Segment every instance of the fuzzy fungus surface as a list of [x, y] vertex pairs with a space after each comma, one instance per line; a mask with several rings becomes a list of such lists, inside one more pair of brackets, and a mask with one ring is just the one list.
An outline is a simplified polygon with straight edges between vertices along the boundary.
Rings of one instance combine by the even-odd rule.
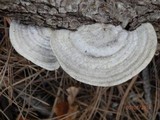
[[128, 31], [124, 30], [121, 26], [115, 26], [108, 24], [109, 25], [104, 24], [100, 24], [96, 23], [98, 24], [86, 25], [79, 27], [77, 31], [73, 32], [68, 30], [57, 30], [52, 32], [51, 47], [61, 66], [68, 74], [77, 80], [84, 83], [97, 86], [112, 86], [120, 84], [130, 79], [136, 75], [140, 72], [148, 65], [155, 53], [157, 44], [157, 39], [155, 31], [152, 25], [148, 23], [143, 24], [134, 31]]
[[9, 33], [10, 35], [10, 40], [13, 46], [18, 53], [35, 64], [45, 69], [50, 70], [54, 70], [59, 68], [59, 64], [51, 49], [50, 44], [50, 39], [51, 29], [42, 27], [26, 25], [19, 24], [18, 22], [14, 21], [11, 22]]

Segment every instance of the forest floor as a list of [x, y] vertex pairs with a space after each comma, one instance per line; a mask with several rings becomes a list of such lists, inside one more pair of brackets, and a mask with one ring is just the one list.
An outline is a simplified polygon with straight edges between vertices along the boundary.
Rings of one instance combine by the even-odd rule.
[[16, 52], [12, 46], [10, 42], [8, 32], [9, 28], [9, 24], [5, 18], [0, 18], [0, 120], [65, 120], [114, 120], [112, 119], [121, 120], [151, 120], [160, 119], [160, 55], [158, 51], [156, 53], [153, 59], [146, 69], [138, 75], [133, 78], [127, 82], [117, 86], [109, 87], [97, 87], [84, 84], [77, 81], [72, 78], [64, 72], [61, 68], [55, 71], [50, 72], [39, 67], [27, 60]]

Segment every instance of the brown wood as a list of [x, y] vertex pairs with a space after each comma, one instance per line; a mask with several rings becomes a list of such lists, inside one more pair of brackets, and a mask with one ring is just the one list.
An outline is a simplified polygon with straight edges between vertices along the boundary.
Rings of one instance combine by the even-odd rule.
[[58, 29], [61, 28], [71, 29], [75, 29], [80, 26], [84, 24], [88, 24], [97, 22], [104, 23], [121, 24], [124, 28], [129, 29], [133, 29], [142, 23], [146, 22], [150, 22], [155, 25], [156, 29], [159, 31], [160, 27], [159, 22], [160, 24], [160, 0], [0, 0], [0, 15], [3, 16], [13, 17], [14, 18], [25, 24], [31, 24], [50, 27]]

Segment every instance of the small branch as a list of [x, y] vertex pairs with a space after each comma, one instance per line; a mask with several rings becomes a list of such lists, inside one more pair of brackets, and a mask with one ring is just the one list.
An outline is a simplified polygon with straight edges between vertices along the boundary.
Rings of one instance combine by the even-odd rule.
[[152, 117], [152, 111], [153, 105], [152, 107], [151, 93], [151, 88], [149, 76], [149, 71], [147, 66], [142, 72], [143, 84], [144, 91], [145, 99], [147, 103], [149, 113], [148, 116], [150, 120]]

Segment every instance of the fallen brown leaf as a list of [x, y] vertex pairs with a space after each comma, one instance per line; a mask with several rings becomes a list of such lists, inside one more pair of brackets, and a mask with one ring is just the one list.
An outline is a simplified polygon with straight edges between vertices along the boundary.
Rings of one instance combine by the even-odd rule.
[[71, 106], [70, 104], [69, 109], [67, 115], [70, 116], [65, 119], [66, 120], [75, 120], [77, 115], [78, 114], [74, 114], [78, 111], [78, 105], [76, 105], [72, 106], [74, 105]]
[[69, 107], [69, 105], [67, 101], [62, 101], [60, 102], [55, 105], [54, 112], [56, 115], [57, 116], [61, 116], [65, 114], [67, 114]]
[[78, 105], [77, 105], [73, 102], [75, 102], [75, 99], [77, 95], [79, 92], [79, 88], [73, 87], [74, 86], [70, 87], [67, 89], [68, 94], [67, 101], [63, 101], [60, 99], [58, 100], [56, 106], [55, 104], [54, 112], [59, 119], [62, 119], [63, 117], [63, 120], [75, 120], [77, 114], [75, 114], [78, 110]]

